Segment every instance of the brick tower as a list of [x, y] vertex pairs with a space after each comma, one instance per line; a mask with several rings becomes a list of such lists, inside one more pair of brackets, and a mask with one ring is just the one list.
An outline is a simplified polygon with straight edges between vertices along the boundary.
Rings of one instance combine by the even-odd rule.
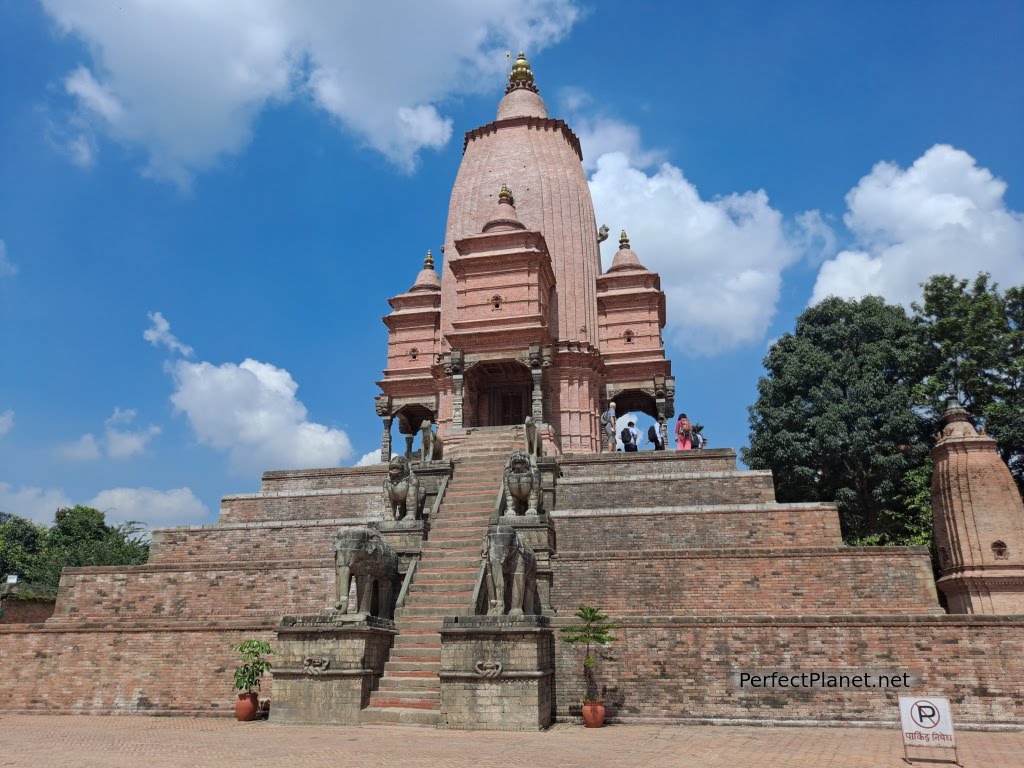
[[564, 121], [549, 117], [526, 58], [521, 53], [514, 65], [495, 121], [466, 133], [463, 157], [451, 196], [440, 285], [421, 276], [410, 291], [390, 299], [388, 363], [376, 409], [384, 424], [383, 458], [390, 447], [390, 427], [395, 419], [408, 441], [426, 418], [436, 421], [449, 444], [458, 444], [473, 428], [520, 424], [529, 416], [539, 423], [548, 454], [592, 453], [600, 450], [599, 414], [611, 399], [624, 411], [643, 411], [663, 423], [674, 415], [675, 384], [664, 351], [665, 298], [658, 275], [643, 268], [624, 235], [609, 274], [601, 275], [599, 243], [606, 235], [598, 231], [578, 138]]
[[997, 452], [996, 441], [975, 429], [966, 410], [951, 399], [944, 415], [944, 426], [932, 454], [935, 463], [932, 487], [932, 504], [941, 575], [938, 584], [946, 598], [950, 613], [973, 614], [1024, 614], [1024, 503], [1007, 467]]

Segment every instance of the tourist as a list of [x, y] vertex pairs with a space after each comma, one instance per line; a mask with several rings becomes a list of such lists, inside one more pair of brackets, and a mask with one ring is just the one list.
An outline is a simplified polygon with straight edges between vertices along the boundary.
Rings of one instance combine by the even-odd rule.
[[675, 428], [676, 440], [676, 450], [689, 450], [695, 447], [693, 428], [690, 421], [685, 413], [680, 413], [677, 419]]
[[639, 433], [635, 428], [635, 422], [629, 421], [627, 427], [623, 428], [621, 434], [621, 438], [623, 445], [623, 450], [627, 452], [638, 452], [638, 446]]
[[616, 403], [613, 401], [609, 403], [609, 409], [603, 413], [600, 418], [600, 422], [604, 433], [604, 442], [607, 450], [612, 452], [616, 451]]
[[653, 450], [665, 450], [665, 445], [662, 434], [660, 423], [656, 422], [649, 427], [647, 438], [645, 445], [649, 444], [654, 446]]

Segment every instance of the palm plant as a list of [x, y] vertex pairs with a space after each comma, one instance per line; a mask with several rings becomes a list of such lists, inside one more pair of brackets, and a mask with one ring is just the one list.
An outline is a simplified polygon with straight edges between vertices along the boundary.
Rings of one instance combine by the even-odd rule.
[[602, 649], [618, 639], [610, 634], [618, 626], [608, 621], [608, 616], [602, 613], [599, 608], [590, 606], [579, 606], [575, 615], [581, 623], [561, 628], [564, 642], [584, 647], [583, 671], [586, 687], [586, 702], [600, 701], [595, 673], [597, 658], [608, 660], [615, 658]]

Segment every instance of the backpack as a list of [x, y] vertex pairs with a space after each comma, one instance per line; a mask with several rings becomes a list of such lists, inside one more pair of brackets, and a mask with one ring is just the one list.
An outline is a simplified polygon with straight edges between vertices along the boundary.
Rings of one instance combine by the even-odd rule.
[[624, 427], [621, 432], [620, 436], [621, 440], [624, 445], [632, 443], [633, 436], [631, 431], [628, 427]]

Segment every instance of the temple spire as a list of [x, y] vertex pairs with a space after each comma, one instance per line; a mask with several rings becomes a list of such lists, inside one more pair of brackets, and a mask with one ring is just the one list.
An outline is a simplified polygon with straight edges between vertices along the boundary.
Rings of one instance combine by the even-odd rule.
[[520, 52], [518, 57], [514, 63], [509, 78], [509, 82], [506, 88], [506, 93], [520, 88], [529, 90], [535, 93], [540, 92], [534, 81], [534, 76], [529, 64], [523, 52]]
[[434, 269], [434, 260], [430, 249], [428, 249], [426, 255], [424, 259], [424, 269]]
[[511, 191], [507, 185], [508, 184], [503, 184], [499, 192], [499, 203], [506, 203], [514, 207], [515, 205], [514, 198]]
[[628, 236], [624, 228], [621, 232], [619, 241], [620, 249], [621, 250], [629, 249], [630, 245]]

